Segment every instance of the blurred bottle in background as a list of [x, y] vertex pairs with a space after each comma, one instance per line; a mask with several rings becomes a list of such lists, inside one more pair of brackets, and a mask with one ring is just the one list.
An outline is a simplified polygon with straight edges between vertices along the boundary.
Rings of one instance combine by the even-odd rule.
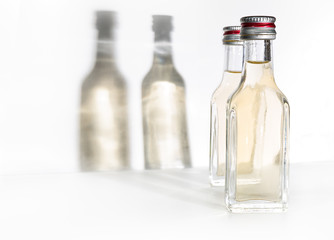
[[223, 43], [225, 47], [224, 64], [224, 69], [223, 78], [220, 84], [213, 94], [211, 101], [211, 113], [210, 136], [210, 181], [212, 186], [223, 186], [225, 181], [226, 143], [226, 115], [228, 98], [235, 92], [241, 82], [241, 78], [243, 54], [243, 43], [240, 39], [240, 26], [228, 26], [223, 29], [224, 32]]
[[142, 103], [143, 125], [144, 137], [145, 169], [183, 168], [191, 166], [187, 130], [185, 95], [185, 85], [181, 76], [177, 71], [173, 63], [171, 39], [172, 23], [172, 16], [153, 15], [153, 29], [155, 36], [155, 44], [154, 49], [153, 64], [150, 70], [142, 82]]
[[127, 89], [125, 80], [119, 71], [115, 62], [115, 48], [114, 30], [116, 22], [116, 13], [111, 11], [96, 11], [96, 26], [98, 33], [96, 56], [95, 66], [83, 82], [81, 92], [80, 121], [80, 157], [81, 169], [84, 171], [100, 171], [119, 170], [129, 167], [128, 150], [128, 134], [127, 111]]

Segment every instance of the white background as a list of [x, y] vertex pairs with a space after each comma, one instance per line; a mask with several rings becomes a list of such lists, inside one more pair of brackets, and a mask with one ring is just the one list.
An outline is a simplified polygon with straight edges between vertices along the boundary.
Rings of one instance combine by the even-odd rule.
[[101, 173], [34, 174], [12, 175], [0, 176], [0, 190], [1, 194], [0, 203], [0, 239], [9, 240], [105, 240], [131, 240], [135, 239], [152, 240], [204, 240], [208, 239], [287, 240], [334, 240], [334, 234], [332, 230], [334, 211], [333, 207], [334, 197], [334, 162], [321, 163], [300, 163], [291, 165], [291, 180], [289, 186], [290, 195], [288, 212], [280, 214], [229, 214], [224, 205], [224, 188], [209, 188], [207, 169], [132, 171]]
[[209, 104], [211, 95], [221, 80], [223, 60], [223, 50], [221, 42], [222, 28], [227, 25], [238, 25], [240, 17], [247, 15], [274, 15], [277, 19], [277, 39], [274, 44], [275, 75], [277, 84], [288, 98], [291, 106], [291, 162], [334, 161], [334, 116], [333, 111], [334, 105], [332, 67], [333, 46], [331, 42], [334, 36], [332, 15], [333, 11], [333, 0], [282, 0], [278, 1], [260, 0], [229, 1], [217, 0], [140, 0], [107, 0], [103, 1], [89, 0], [23, 0], [1, 0], [0, 8], [0, 174], [22, 173], [67, 172], [76, 171], [78, 163], [77, 143], [78, 137], [78, 111], [81, 82], [93, 66], [95, 46], [94, 10], [115, 10], [119, 13], [118, 44], [117, 50], [119, 66], [127, 81], [129, 88], [132, 166], [140, 170], [143, 166], [143, 153], [140, 92], [142, 79], [149, 69], [152, 62], [152, 49], [151, 14], [171, 14], [174, 18], [174, 31], [173, 36], [175, 65], [186, 81], [189, 132], [193, 165], [198, 168], [208, 166], [209, 130]]

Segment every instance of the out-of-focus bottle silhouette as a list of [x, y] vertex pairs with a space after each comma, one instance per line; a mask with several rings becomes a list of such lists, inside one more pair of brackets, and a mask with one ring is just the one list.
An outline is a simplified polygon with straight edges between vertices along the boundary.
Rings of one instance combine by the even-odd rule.
[[172, 30], [172, 16], [153, 15], [153, 30], [155, 34], [155, 46], [154, 51], [153, 64], [150, 70], [144, 79], [142, 85], [142, 108], [144, 137], [145, 169], [182, 168], [191, 166], [187, 130], [185, 95], [185, 85], [181, 76], [174, 67], [172, 55], [171, 37], [170, 34]]
[[109, 11], [96, 11], [96, 27], [98, 32], [97, 49], [95, 66], [83, 82], [81, 92], [80, 121], [80, 157], [81, 169], [84, 171], [100, 171], [119, 170], [129, 167], [128, 152], [128, 138], [126, 82], [117, 67], [115, 62], [114, 47], [115, 42], [114, 35], [114, 29], [116, 21], [116, 13]]

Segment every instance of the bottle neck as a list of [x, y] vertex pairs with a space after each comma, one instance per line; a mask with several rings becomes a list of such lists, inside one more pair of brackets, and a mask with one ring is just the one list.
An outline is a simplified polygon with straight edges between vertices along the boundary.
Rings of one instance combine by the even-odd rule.
[[259, 84], [262, 85], [272, 86], [276, 86], [274, 79], [273, 70], [272, 40], [244, 40], [244, 58], [243, 73], [243, 77], [244, 85], [250, 85], [254, 86]]
[[225, 46], [225, 50], [224, 55], [225, 53], [224, 60], [224, 73], [225, 71], [234, 72], [240, 72], [242, 71], [243, 57], [243, 46], [241, 45], [227, 45], [227, 44], [223, 46]]
[[99, 39], [97, 40], [96, 53], [96, 64], [111, 63], [113, 63], [115, 58], [115, 43], [113, 40], [109, 39]]
[[244, 62], [272, 62], [272, 57], [273, 41], [271, 40], [245, 40], [244, 43]]
[[166, 40], [159, 40], [154, 42], [154, 49], [153, 64], [173, 64], [172, 51], [172, 45], [170, 41]]

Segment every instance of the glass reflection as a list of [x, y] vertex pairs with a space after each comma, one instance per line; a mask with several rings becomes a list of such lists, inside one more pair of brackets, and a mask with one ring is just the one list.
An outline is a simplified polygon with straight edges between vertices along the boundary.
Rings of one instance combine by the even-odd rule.
[[142, 83], [142, 109], [144, 137], [145, 167], [147, 169], [182, 168], [191, 166], [188, 140], [186, 114], [185, 95], [185, 86], [183, 78], [176, 69], [173, 62], [172, 53], [171, 35], [172, 27], [172, 17], [163, 15], [153, 15], [153, 29], [155, 37], [153, 64]]
[[126, 83], [115, 62], [115, 43], [114, 30], [116, 23], [116, 13], [111, 11], [96, 11], [96, 28], [98, 32], [95, 65], [83, 82], [81, 92], [80, 119], [80, 165], [82, 171], [104, 171], [125, 169], [129, 167], [128, 150], [128, 134], [127, 111], [127, 88]]

